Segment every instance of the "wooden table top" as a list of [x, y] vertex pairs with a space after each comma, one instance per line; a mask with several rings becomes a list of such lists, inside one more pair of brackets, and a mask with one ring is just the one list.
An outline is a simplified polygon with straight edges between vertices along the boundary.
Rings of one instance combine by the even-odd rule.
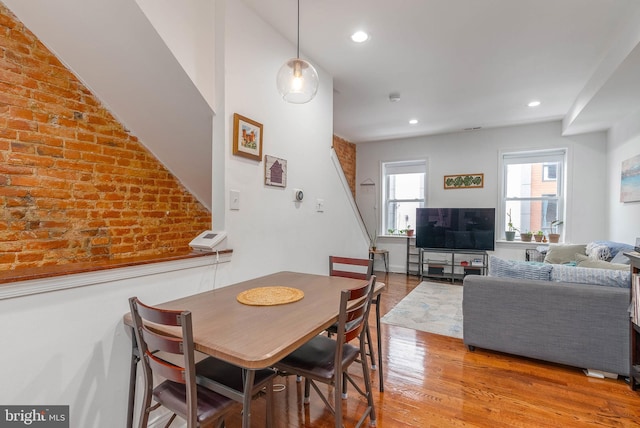
[[[360, 285], [363, 281], [348, 278], [290, 272], [280, 272], [215, 290], [196, 294], [158, 305], [161, 308], [190, 310], [192, 314], [195, 348], [199, 351], [249, 369], [256, 369], [269, 367], [334, 323], [338, 317], [340, 294], [341, 290], [353, 288]], [[304, 292], [304, 298], [296, 302], [273, 306], [251, 306], [240, 303], [235, 299], [239, 293], [247, 289], [266, 286], [281, 286], [298, 288]], [[376, 294], [384, 288], [384, 283], [376, 283]], [[179, 332], [169, 327], [163, 327], [161, 330]], [[125, 322], [130, 325], [130, 316], [125, 316]]]

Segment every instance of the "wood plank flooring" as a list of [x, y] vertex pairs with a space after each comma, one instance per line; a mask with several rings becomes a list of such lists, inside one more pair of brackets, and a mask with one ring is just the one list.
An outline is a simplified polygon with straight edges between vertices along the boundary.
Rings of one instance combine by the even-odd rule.
[[[372, 371], [378, 427], [385, 427], [613, 427], [640, 427], [640, 393], [632, 391], [624, 380], [595, 379], [587, 377], [578, 369], [479, 349], [470, 353], [458, 339], [382, 324], [385, 393], [378, 392], [378, 372]], [[302, 384], [296, 383], [294, 377], [279, 377], [276, 382], [284, 385], [284, 391], [275, 393], [274, 427], [335, 427], [332, 415], [313, 391], [310, 405], [302, 405]], [[384, 281], [388, 285], [381, 298], [381, 313], [385, 314], [420, 282], [417, 277], [376, 272], [379, 281]], [[364, 408], [364, 400], [352, 390], [348, 399], [343, 401], [345, 427], [354, 427]], [[257, 399], [252, 408], [252, 427], [264, 427], [264, 400]], [[227, 427], [241, 427], [240, 413], [227, 418]], [[350, 371], [357, 376], [358, 367], [353, 366]], [[373, 309], [371, 323], [374, 325]]]

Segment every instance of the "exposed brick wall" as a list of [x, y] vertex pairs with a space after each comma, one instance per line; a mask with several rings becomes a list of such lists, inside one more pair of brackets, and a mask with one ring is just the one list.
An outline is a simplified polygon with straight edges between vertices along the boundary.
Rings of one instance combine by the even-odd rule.
[[190, 240], [211, 225], [211, 215], [149, 151], [105, 109], [101, 102], [0, 2], [0, 270], [174, 253], [187, 251]]
[[353, 196], [355, 198], [356, 162], [356, 145], [335, 135], [333, 137], [333, 147], [337, 155], [346, 178]]

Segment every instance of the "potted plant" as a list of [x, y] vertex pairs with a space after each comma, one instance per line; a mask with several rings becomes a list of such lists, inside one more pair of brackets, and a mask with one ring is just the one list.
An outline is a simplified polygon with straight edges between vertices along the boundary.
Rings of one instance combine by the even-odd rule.
[[517, 228], [514, 227], [512, 221], [511, 212], [511, 208], [507, 213], [508, 221], [507, 226], [508, 224], [508, 229], [509, 230], [505, 231], [505, 236], [507, 241], [514, 241], [515, 235], [516, 230], [517, 232]]
[[370, 246], [371, 250], [375, 251], [376, 249], [377, 235], [377, 231], [374, 231], [372, 235], [370, 233]]
[[521, 232], [520, 237], [522, 242], [531, 242], [533, 234], [529, 231], [525, 231], [527, 232]]
[[558, 243], [559, 241], [560, 235], [557, 231], [557, 227], [563, 224], [563, 220], [555, 220], [551, 222], [551, 232], [548, 236], [550, 244], [551, 243]]
[[410, 225], [408, 225], [407, 224], [406, 235], [410, 237], [413, 236], [414, 232], [414, 228], [413, 230]]
[[542, 242], [544, 235], [542, 230], [539, 230], [534, 236], [535, 241], [538, 242]]

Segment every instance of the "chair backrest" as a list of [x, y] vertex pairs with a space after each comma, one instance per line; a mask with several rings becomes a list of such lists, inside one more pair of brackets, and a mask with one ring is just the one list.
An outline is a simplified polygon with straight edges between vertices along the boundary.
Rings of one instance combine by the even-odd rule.
[[352, 289], [341, 291], [340, 309], [337, 328], [337, 339], [339, 347], [364, 333], [368, 318], [369, 311], [375, 286], [376, 276], [372, 275], [362, 286]]
[[373, 272], [373, 259], [365, 259], [334, 256], [329, 256], [329, 264], [330, 276], [337, 276], [358, 279], [364, 279], [368, 280], [371, 276]]
[[[146, 386], [148, 391], [153, 390], [153, 374], [157, 375], [174, 382], [184, 384], [186, 388], [186, 405], [187, 413], [185, 417], [189, 427], [197, 425], [197, 392], [195, 373], [195, 362], [191, 315], [189, 311], [170, 310], [157, 308], [143, 304], [137, 297], [131, 297], [129, 301], [136, 340], [140, 353]], [[162, 325], [180, 327], [182, 337], [177, 337], [155, 331], [144, 322]], [[157, 354], [158, 350], [167, 355], [171, 354], [180, 356], [180, 358], [173, 358], [171, 363], [161, 358]], [[178, 360], [184, 361], [181, 365], [176, 362]]]

